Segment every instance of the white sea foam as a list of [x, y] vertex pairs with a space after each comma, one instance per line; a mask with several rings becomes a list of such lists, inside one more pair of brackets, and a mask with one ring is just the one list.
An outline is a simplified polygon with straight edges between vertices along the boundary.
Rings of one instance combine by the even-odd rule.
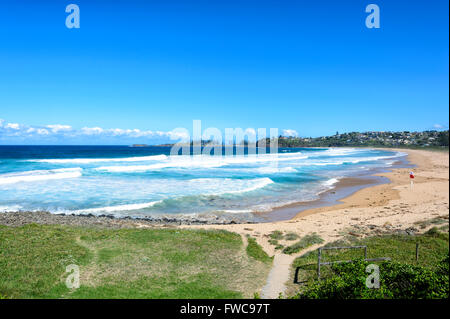
[[246, 209], [243, 209], [239, 210], [223, 210], [219, 211], [222, 212], [232, 214], [239, 214], [252, 213], [253, 211], [254, 210]]
[[60, 159], [37, 159], [27, 160], [27, 162], [36, 162], [56, 164], [87, 164], [101, 162], [132, 162], [151, 161], [155, 161], [167, 159], [167, 155], [153, 155], [151, 156], [130, 157], [124, 158], [82, 158]]
[[156, 170], [160, 170], [166, 168], [213, 168], [223, 166], [224, 164], [218, 162], [210, 161], [174, 161], [172, 162], [159, 163], [148, 165], [138, 165], [116, 166], [103, 166], [96, 168], [96, 170], [119, 173], [122, 172], [140, 172]]
[[324, 182], [323, 181], [323, 185], [328, 186], [326, 187], [330, 187], [332, 186], [338, 182], [339, 182], [339, 179], [335, 178], [332, 178], [328, 180]]
[[74, 211], [69, 211], [65, 213], [82, 214], [87, 214], [92, 213], [90, 214], [108, 213], [122, 211], [131, 211], [138, 210], [151, 207], [158, 203], [162, 202], [160, 199], [159, 201], [155, 201], [144, 203], [129, 204], [123, 205], [110, 206], [94, 208], [76, 210]]
[[37, 170], [27, 171], [16, 173], [9, 173], [0, 175], [0, 185], [4, 184], [8, 184], [22, 182], [30, 182], [47, 180], [51, 180], [69, 178], [76, 178], [82, 176], [82, 168], [76, 167], [78, 168], [52, 169], [54, 170]]
[[22, 207], [19, 205], [12, 205], [8, 206], [0, 206], [0, 213], [9, 212], [13, 212], [20, 211]]
[[286, 173], [294, 173], [298, 171], [295, 168], [291, 167], [272, 167], [268, 166], [270, 167], [260, 167], [256, 169], [257, 172], [263, 174]]
[[286, 201], [284, 202], [275, 202], [263, 204], [252, 206], [252, 212], [254, 212], [265, 213], [270, 212], [275, 209], [278, 208], [297, 202], [299, 201]]
[[[328, 156], [337, 156], [350, 155], [347, 157], [327, 160], [325, 159], [316, 160], [299, 152], [293, 153], [275, 153], [252, 155], [211, 156], [207, 155], [183, 156], [167, 156], [163, 158], [158, 162], [145, 165], [126, 165], [104, 166], [97, 167], [96, 170], [115, 173], [128, 172], [141, 172], [166, 169], [190, 169], [194, 168], [201, 169], [215, 168], [233, 165], [243, 165], [263, 163], [291, 162], [295, 165], [304, 166], [319, 166], [340, 165], [348, 163], [353, 164], [366, 161], [374, 161], [404, 156], [404, 154], [399, 152], [390, 156], [352, 157], [350, 154], [358, 152], [358, 150], [352, 149], [331, 149], [317, 154], [322, 156], [326, 151]], [[295, 172], [294, 168], [259, 167], [255, 169], [262, 173]]]
[[[199, 178], [186, 181], [187, 185], [200, 190], [203, 189], [205, 192], [199, 195], [211, 196], [212, 195], [216, 196], [228, 194], [237, 194], [255, 191], [275, 182], [268, 178], [261, 178], [238, 182], [240, 180], [209, 178]], [[98, 215], [104, 213], [114, 213], [128, 211], [134, 211], [152, 207], [157, 204], [164, 202], [162, 200], [143, 203], [129, 204], [91, 208], [69, 211], [59, 211], [59, 213], [74, 214], [91, 214]], [[208, 187], [214, 185], [225, 185], [226, 189], [218, 192], [212, 191], [207, 191]], [[231, 210], [226, 212], [232, 213]], [[237, 188], [241, 189], [233, 190]]]
[[359, 152], [360, 150], [353, 148], [330, 148], [326, 150], [318, 152], [317, 156], [318, 155], [323, 156], [325, 155], [328, 156], [340, 156], [353, 154]]
[[298, 165], [303, 166], [324, 166], [335, 165], [352, 164], [356, 164], [362, 162], [369, 162], [382, 160], [391, 159], [404, 156], [408, 154], [398, 152], [393, 155], [387, 156], [383, 156], [361, 157], [350, 157], [344, 158], [337, 160], [318, 160], [316, 161], [312, 160], [299, 163], [298, 164]]
[[220, 192], [214, 193], [213, 195], [233, 194], [237, 194], [249, 192], [257, 190], [266, 187], [266, 186], [274, 183], [270, 178], [264, 177], [265, 178], [260, 178], [251, 180], [252, 184], [247, 187], [244, 188], [239, 190], [227, 190]]
[[165, 160], [158, 163], [146, 165], [110, 166], [102, 166], [95, 168], [98, 170], [110, 172], [139, 172], [157, 170], [168, 168], [182, 169], [193, 168], [216, 168], [231, 165], [260, 163], [265, 162], [288, 161], [296, 161], [308, 158], [308, 156], [302, 155], [297, 155], [300, 153], [293, 153], [297, 156], [277, 156], [280, 155], [287, 155], [285, 154], [266, 154], [262, 155], [234, 156], [209, 156], [205, 155], [189, 156], [170, 156]]

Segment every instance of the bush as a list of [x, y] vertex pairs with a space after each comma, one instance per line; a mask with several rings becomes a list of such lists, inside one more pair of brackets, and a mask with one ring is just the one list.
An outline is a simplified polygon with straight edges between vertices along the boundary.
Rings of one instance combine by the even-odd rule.
[[253, 237], [248, 237], [248, 244], [246, 249], [248, 256], [265, 263], [271, 263], [273, 258], [274, 257], [269, 257], [267, 254], [262, 248], [256, 241]]
[[283, 253], [287, 254], [291, 254], [296, 253], [306, 248], [315, 244], [319, 244], [323, 242], [323, 240], [320, 236], [315, 233], [313, 233], [303, 237], [297, 242], [294, 244], [283, 249]]
[[291, 232], [289, 233], [287, 233], [284, 238], [286, 239], [284, 240], [292, 241], [290, 240], [295, 240], [300, 237], [296, 234]]
[[279, 240], [283, 239], [283, 233], [280, 231], [276, 230], [274, 231], [273, 231], [269, 234], [270, 238], [275, 240]]
[[303, 299], [409, 299], [432, 298], [448, 298], [449, 294], [449, 258], [448, 254], [440, 263], [436, 271], [423, 267], [395, 262], [384, 262], [379, 265], [380, 281], [380, 288], [376, 289], [370, 289], [366, 287], [366, 279], [370, 274], [366, 272], [366, 268], [369, 263], [362, 260], [358, 260], [351, 263], [336, 264], [331, 267], [335, 274], [330, 277], [321, 281], [317, 281], [308, 286], [305, 290], [293, 298]]

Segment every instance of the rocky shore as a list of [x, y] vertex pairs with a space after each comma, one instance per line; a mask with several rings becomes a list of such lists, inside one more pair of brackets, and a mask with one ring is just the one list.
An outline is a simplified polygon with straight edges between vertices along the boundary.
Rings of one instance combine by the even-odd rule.
[[193, 217], [192, 216], [160, 217], [132, 218], [128, 217], [118, 218], [112, 215], [102, 215], [96, 216], [91, 214], [83, 215], [77, 215], [53, 214], [43, 211], [41, 212], [8, 212], [0, 213], [0, 225], [17, 227], [32, 223], [41, 224], [55, 224], [77, 226], [96, 226], [110, 228], [123, 228], [159, 226], [197, 225], [221, 225], [243, 223], [247, 223], [240, 220], [231, 220], [222, 218], [215, 216]]

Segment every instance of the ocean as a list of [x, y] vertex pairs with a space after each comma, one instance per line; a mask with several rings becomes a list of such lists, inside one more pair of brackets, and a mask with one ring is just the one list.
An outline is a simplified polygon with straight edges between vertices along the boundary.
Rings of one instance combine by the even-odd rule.
[[333, 188], [340, 179], [389, 168], [407, 154], [394, 151], [348, 148], [280, 148], [276, 154], [249, 154], [237, 155], [235, 148], [232, 155], [170, 155], [170, 147], [88, 146], [0, 146], [0, 212], [13, 211], [47, 211], [58, 214], [95, 215], [110, 215], [116, 217], [142, 218], [155, 217], [214, 219], [248, 221], [264, 221], [264, 215], [286, 205], [317, 200], [324, 193]]

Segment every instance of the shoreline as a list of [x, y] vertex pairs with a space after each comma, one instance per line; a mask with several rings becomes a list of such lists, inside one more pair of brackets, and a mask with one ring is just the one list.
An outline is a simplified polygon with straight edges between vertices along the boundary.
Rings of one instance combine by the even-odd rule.
[[[406, 151], [407, 154], [406, 159], [409, 165], [408, 167], [397, 167], [388, 171], [375, 174], [373, 176], [387, 179], [389, 182], [362, 188], [353, 194], [352, 194], [341, 199], [340, 203], [333, 205], [330, 207], [319, 207], [306, 210], [298, 213], [293, 219], [301, 218], [310, 215], [327, 211], [329, 209], [343, 209], [347, 208], [381, 206], [392, 200], [400, 199], [399, 191], [395, 188], [409, 181], [409, 179], [399, 178], [399, 174], [408, 175], [409, 170], [424, 169], [429, 169], [431, 164], [427, 163], [429, 159], [425, 158], [421, 154], [415, 152], [420, 150], [411, 149]], [[404, 149], [393, 149], [391, 150], [400, 151]], [[426, 150], [425, 152], [435, 152]]]
[[[333, 188], [326, 190], [319, 194], [319, 198], [311, 201], [300, 201], [278, 207], [274, 209], [271, 212], [262, 214], [268, 220], [264, 222], [274, 222], [287, 221], [295, 218], [300, 215], [307, 214], [313, 210], [330, 208], [340, 204], [347, 198], [363, 189], [391, 183], [390, 179], [382, 174], [391, 172], [393, 170], [401, 168], [410, 168], [415, 166], [405, 159], [401, 159], [396, 161], [391, 167], [375, 169], [364, 173], [358, 173], [357, 175], [345, 177], [338, 180], [338, 181]], [[279, 214], [284, 214], [284, 218], [280, 218]]]
[[[331, 188], [323, 190], [317, 194], [317, 198], [309, 200], [300, 201], [296, 201], [275, 206], [269, 211], [254, 211], [245, 215], [238, 214], [234, 215], [226, 214], [167, 214], [143, 216], [119, 216], [109, 213], [94, 214], [90, 213], [83, 214], [42, 211], [35, 210], [31, 211], [22, 210], [16, 211], [6, 211], [0, 212], [0, 224], [21, 225], [28, 222], [64, 224], [76, 224], [85, 225], [89, 223], [117, 227], [118, 224], [130, 225], [134, 222], [149, 225], [216, 225], [239, 224], [252, 224], [285, 221], [294, 218], [298, 212], [320, 207], [331, 206], [338, 204], [340, 200], [356, 192], [361, 189], [384, 183], [389, 183], [389, 179], [383, 179], [375, 175], [375, 173], [391, 169], [391, 167], [383, 168], [373, 168], [366, 171], [360, 171], [348, 176], [339, 178]], [[409, 165], [404, 156], [400, 156], [394, 163], [392, 167]], [[68, 218], [67, 222], [64, 218]]]
[[[193, 226], [179, 226], [184, 228], [191, 227], [206, 229], [222, 229], [254, 237], [267, 253], [274, 255], [283, 255], [269, 242], [272, 231], [280, 231], [284, 233], [294, 233], [301, 237], [313, 233], [319, 234], [326, 244], [349, 236], [362, 237], [391, 233], [411, 234], [424, 232], [433, 226], [431, 222], [422, 227], [420, 222], [442, 218], [448, 221], [449, 211], [449, 153], [419, 150], [401, 150], [408, 153], [408, 161], [414, 165], [415, 179], [414, 190], [410, 189], [409, 168], [396, 168], [389, 172], [375, 174], [385, 178], [389, 178], [390, 183], [364, 188], [343, 199], [336, 205], [309, 209], [298, 213], [291, 220], [247, 225], [215, 225]], [[282, 241], [281, 244], [290, 245], [295, 242]]]
[[[266, 221], [256, 222], [237, 220], [227, 220], [218, 218], [199, 218], [190, 216], [180, 217], [176, 216], [172, 217], [165, 216], [138, 218], [125, 217], [121, 218], [105, 214], [97, 216], [91, 214], [87, 215], [76, 215], [54, 214], [47, 212], [6, 212], [0, 213], [0, 225], [19, 226], [30, 223], [57, 224], [88, 226], [97, 226], [117, 228], [130, 227], [166, 227], [203, 226], [207, 227], [216, 226], [250, 225], [255, 228], [259, 225], [272, 224], [302, 220], [308, 216], [335, 210], [360, 207], [360, 208], [378, 206], [399, 198], [398, 191], [393, 189], [401, 184], [395, 177], [399, 173], [409, 169], [413, 166], [424, 166], [423, 155], [419, 155], [420, 152], [430, 153], [435, 151], [395, 149], [390, 148], [389, 151], [402, 151], [408, 154], [405, 159], [399, 161], [391, 168], [387, 168], [380, 172], [368, 172], [359, 176], [342, 178], [334, 188], [326, 191], [316, 200], [305, 202], [298, 202], [276, 208], [271, 213], [262, 213], [261, 215]], [[285, 214], [283, 219], [272, 217], [278, 214]]]

